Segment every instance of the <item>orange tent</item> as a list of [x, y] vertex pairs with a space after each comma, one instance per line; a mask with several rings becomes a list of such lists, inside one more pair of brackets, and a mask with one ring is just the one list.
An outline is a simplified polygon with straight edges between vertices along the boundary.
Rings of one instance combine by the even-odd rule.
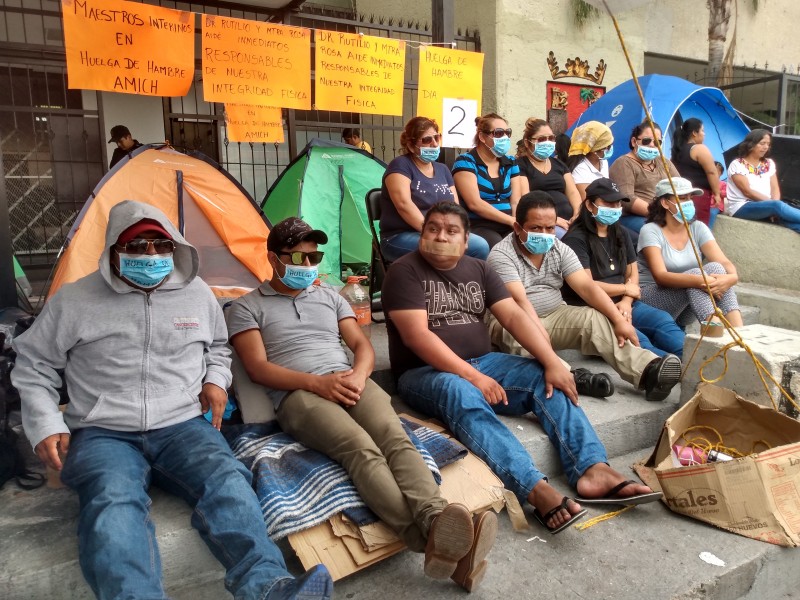
[[110, 209], [119, 202], [130, 199], [148, 203], [161, 209], [190, 243], [197, 248], [200, 259], [199, 275], [219, 297], [236, 297], [257, 286], [272, 275], [266, 254], [266, 240], [269, 233], [268, 221], [246, 190], [219, 165], [201, 153], [183, 154], [165, 145], [147, 145], [138, 149], [117, 164], [98, 184], [78, 216], [65, 242], [48, 295], [54, 294], [63, 284], [75, 281], [98, 269], [98, 261], [103, 248]]

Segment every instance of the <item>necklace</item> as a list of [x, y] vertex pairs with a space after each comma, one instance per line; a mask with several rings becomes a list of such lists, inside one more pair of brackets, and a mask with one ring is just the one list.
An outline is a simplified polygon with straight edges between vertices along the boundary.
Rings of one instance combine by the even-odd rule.
[[551, 165], [549, 158], [542, 161], [537, 159], [531, 155], [529, 155], [533, 167], [543, 174], [549, 174]]
[[615, 271], [615, 267], [614, 260], [605, 247], [607, 238], [599, 238], [601, 242], [600, 246], [608, 258], [609, 262], [609, 267], [611, 271]]

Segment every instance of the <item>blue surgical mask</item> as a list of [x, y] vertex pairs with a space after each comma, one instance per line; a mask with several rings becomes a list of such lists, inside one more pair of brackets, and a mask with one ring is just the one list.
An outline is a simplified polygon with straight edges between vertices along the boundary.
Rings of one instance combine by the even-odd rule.
[[688, 200], [680, 203], [683, 211], [683, 217], [680, 210], [673, 214], [673, 216], [677, 221], [682, 222], [689, 222], [693, 220], [696, 213], [695, 206], [692, 200]]
[[499, 158], [507, 155], [510, 149], [511, 145], [511, 141], [508, 136], [504, 136], [500, 138], [494, 138], [494, 145], [490, 149], [495, 156]]
[[119, 253], [119, 271], [120, 275], [140, 287], [147, 289], [155, 288], [174, 270], [173, 254], [143, 255], [134, 255], [127, 253]]
[[318, 277], [318, 266], [285, 265], [285, 272], [283, 277], [279, 276], [280, 281], [285, 285], [291, 289], [298, 290], [302, 290], [311, 286]]
[[648, 146], [638, 145], [636, 150], [636, 154], [638, 158], [644, 161], [650, 161], [654, 160], [659, 156], [659, 152], [658, 148]]
[[524, 243], [525, 248], [533, 254], [545, 254], [553, 247], [556, 238], [555, 234], [537, 233], [527, 232], [527, 239]]
[[420, 158], [423, 162], [428, 163], [433, 162], [437, 160], [440, 154], [440, 147], [420, 147]]
[[598, 212], [592, 216], [600, 223], [607, 226], [613, 225], [618, 221], [622, 214], [622, 208], [601, 207], [594, 204], [598, 211]]
[[556, 145], [554, 141], [546, 141], [542, 142], [537, 142], [534, 146], [533, 156], [540, 160], [544, 160], [550, 157], [554, 154]]
[[610, 145], [606, 150], [604, 154], [604, 159], [609, 160], [613, 155], [614, 150], [613, 145]]

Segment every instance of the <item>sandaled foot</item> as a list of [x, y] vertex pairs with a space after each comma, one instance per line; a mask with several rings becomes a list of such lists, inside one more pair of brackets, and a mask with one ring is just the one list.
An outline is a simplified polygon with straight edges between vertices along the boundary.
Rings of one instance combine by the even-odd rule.
[[[581, 519], [587, 512], [584, 508], [575, 514], [571, 513], [568, 508], [568, 503], [573, 501], [564, 495], [560, 504], [550, 510], [546, 514], [541, 515], [538, 509], [534, 509], [534, 515], [539, 522], [552, 534], [556, 534], [561, 532], [572, 524]], [[558, 525], [552, 526], [549, 525], [550, 520], [561, 510], [567, 510], [571, 516], [568, 520]]]
[[580, 503], [599, 505], [626, 505], [626, 506], [643, 504], [659, 500], [664, 495], [660, 492], [655, 492], [651, 491], [643, 493], [621, 494], [624, 489], [630, 486], [640, 486], [635, 480], [628, 480], [620, 483], [609, 490], [601, 497], [591, 498], [576, 497], [575, 500]]
[[578, 394], [600, 398], [605, 398], [613, 395], [615, 388], [609, 376], [605, 373], [594, 374], [586, 368], [577, 368], [572, 370]]
[[486, 511], [474, 517], [473, 521], [474, 529], [474, 542], [468, 553], [459, 561], [455, 571], [451, 577], [458, 585], [470, 592], [476, 589], [484, 577], [489, 563], [485, 559], [493, 545], [497, 536], [498, 522], [495, 513], [491, 511]]
[[452, 576], [460, 560], [469, 552], [474, 540], [474, 533], [472, 515], [468, 508], [462, 504], [454, 503], [448, 505], [433, 521], [430, 527], [425, 552], [424, 572], [427, 576], [438, 579], [446, 579]]

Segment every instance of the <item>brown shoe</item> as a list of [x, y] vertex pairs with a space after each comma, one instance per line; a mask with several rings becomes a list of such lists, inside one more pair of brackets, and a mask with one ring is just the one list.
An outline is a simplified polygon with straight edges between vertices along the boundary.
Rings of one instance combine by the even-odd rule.
[[424, 573], [430, 577], [438, 579], [445, 579], [453, 575], [458, 563], [470, 550], [473, 544], [474, 533], [471, 511], [462, 504], [454, 503], [448, 505], [433, 521], [429, 530], [425, 552]]
[[488, 562], [485, 558], [492, 548], [496, 538], [498, 527], [497, 515], [492, 511], [486, 511], [474, 517], [474, 542], [468, 553], [459, 561], [455, 571], [451, 577], [458, 585], [470, 592], [474, 591], [482, 581], [488, 566]]

